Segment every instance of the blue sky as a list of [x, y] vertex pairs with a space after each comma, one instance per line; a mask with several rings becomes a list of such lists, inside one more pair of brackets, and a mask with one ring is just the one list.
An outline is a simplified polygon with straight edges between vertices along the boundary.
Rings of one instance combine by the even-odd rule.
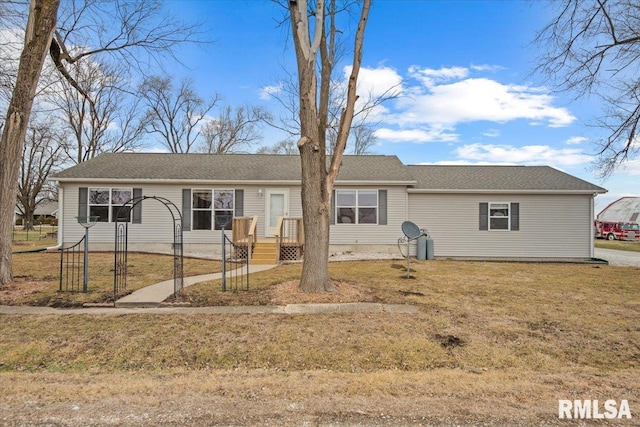
[[[367, 27], [360, 83], [362, 90], [383, 91], [393, 84], [402, 89], [402, 96], [385, 104], [378, 112], [379, 124], [375, 154], [397, 154], [403, 162], [410, 164], [422, 163], [550, 165], [608, 189], [609, 193], [596, 199], [596, 212], [623, 195], [640, 195], [640, 159], [631, 162], [604, 182], [600, 180], [592, 165], [594, 143], [602, 133], [588, 125], [599, 112], [597, 103], [587, 99], [574, 100], [570, 95], [554, 93], [545, 88], [542, 77], [533, 74], [537, 52], [532, 43], [535, 33], [551, 17], [546, 2], [472, 0], [428, 1], [375, 0]], [[287, 26], [277, 26], [283, 11], [271, 2], [259, 0], [168, 0], [168, 6], [178, 16], [188, 21], [201, 20], [213, 44], [202, 47], [193, 46], [180, 51], [180, 59], [189, 69], [177, 71], [177, 76], [188, 75], [194, 79], [198, 92], [205, 97], [219, 92], [227, 104], [234, 106], [246, 103], [263, 105], [276, 113], [276, 103], [264, 96], [265, 88], [277, 88], [284, 68], [295, 74], [295, 63]], [[263, 145], [273, 145], [284, 137], [275, 131], [265, 129]]]

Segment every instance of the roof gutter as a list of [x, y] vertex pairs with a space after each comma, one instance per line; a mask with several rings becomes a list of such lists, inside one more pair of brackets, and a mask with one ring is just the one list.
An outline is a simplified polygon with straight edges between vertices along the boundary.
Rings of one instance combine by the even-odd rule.
[[64, 221], [62, 220], [64, 217], [64, 189], [58, 185], [58, 204], [57, 217], [56, 215], [58, 226], [57, 245], [51, 247], [47, 247], [46, 250], [49, 251], [59, 250], [63, 246], [64, 226]]
[[[297, 186], [301, 185], [301, 180], [217, 180], [195, 179], [150, 179], [134, 178], [130, 179], [124, 178], [75, 178], [53, 177], [50, 181], [61, 183], [93, 183], [105, 185], [111, 183], [144, 184], [203, 185], [201, 184], [245, 185], [268, 186], [266, 185], [279, 186], [286, 185]], [[417, 181], [395, 181], [373, 180], [337, 180], [335, 185], [374, 185], [397, 186], [406, 186], [415, 185]]]
[[502, 189], [498, 190], [486, 189], [421, 189], [409, 188], [406, 192], [414, 194], [517, 194], [585, 194], [594, 195], [607, 193], [609, 191], [605, 189], [596, 190], [594, 189], [577, 190], [563, 189], [559, 190], [543, 189], [525, 189], [521, 190], [517, 189]]

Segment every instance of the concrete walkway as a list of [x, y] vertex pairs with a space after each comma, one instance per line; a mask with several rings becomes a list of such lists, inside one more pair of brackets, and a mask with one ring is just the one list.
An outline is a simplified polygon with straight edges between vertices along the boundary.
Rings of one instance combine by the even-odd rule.
[[[158, 307], [164, 301], [174, 293], [174, 279], [170, 279], [162, 282], [139, 289], [120, 299], [115, 302], [115, 307], [127, 308], [136, 307], [140, 308], [151, 307]], [[221, 279], [222, 273], [209, 274], [187, 277], [183, 278], [183, 287], [187, 287], [202, 282]], [[252, 265], [250, 269], [250, 273], [256, 273], [274, 268], [277, 265]]]

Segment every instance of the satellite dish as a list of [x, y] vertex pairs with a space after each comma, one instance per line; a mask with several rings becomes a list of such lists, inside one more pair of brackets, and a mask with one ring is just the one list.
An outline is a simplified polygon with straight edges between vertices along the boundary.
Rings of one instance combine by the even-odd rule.
[[414, 223], [410, 221], [406, 221], [402, 223], [401, 228], [408, 240], [413, 240], [423, 235], [423, 231]]

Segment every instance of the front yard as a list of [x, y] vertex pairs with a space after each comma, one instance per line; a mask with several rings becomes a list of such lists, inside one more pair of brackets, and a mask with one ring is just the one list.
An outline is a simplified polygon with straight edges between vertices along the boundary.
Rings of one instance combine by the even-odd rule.
[[[36, 253], [21, 253], [13, 254], [13, 269], [15, 284], [0, 287], [0, 305], [23, 305], [65, 307], [78, 307], [85, 303], [100, 303], [114, 301], [113, 282], [113, 270], [114, 258], [113, 253], [89, 253], [88, 293], [59, 292], [60, 262], [60, 254], [56, 252], [38, 252]], [[127, 292], [132, 292], [139, 289], [173, 277], [173, 257], [168, 255], [129, 253], [128, 259]], [[221, 271], [221, 265], [219, 261], [197, 259], [184, 257], [184, 270], [185, 276], [213, 273]]]
[[[329, 298], [339, 301], [357, 300], [416, 305], [419, 314], [330, 313], [307, 315], [259, 314], [213, 315], [186, 313], [111, 315], [1, 315], [0, 376], [4, 391], [0, 399], [5, 424], [14, 425], [46, 424], [63, 425], [251, 425], [262, 424], [295, 425], [567, 425], [567, 421], [558, 419], [558, 399], [628, 400], [633, 418], [613, 421], [633, 426], [640, 415], [640, 269], [601, 265], [504, 263], [445, 261], [412, 262], [412, 278], [406, 280], [403, 261], [378, 261], [331, 263], [331, 273], [342, 291]], [[289, 265], [253, 275], [250, 292], [221, 292], [219, 283], [204, 283], [188, 288], [184, 298], [194, 305], [286, 304], [305, 301], [291, 284], [299, 275], [300, 265]]]

